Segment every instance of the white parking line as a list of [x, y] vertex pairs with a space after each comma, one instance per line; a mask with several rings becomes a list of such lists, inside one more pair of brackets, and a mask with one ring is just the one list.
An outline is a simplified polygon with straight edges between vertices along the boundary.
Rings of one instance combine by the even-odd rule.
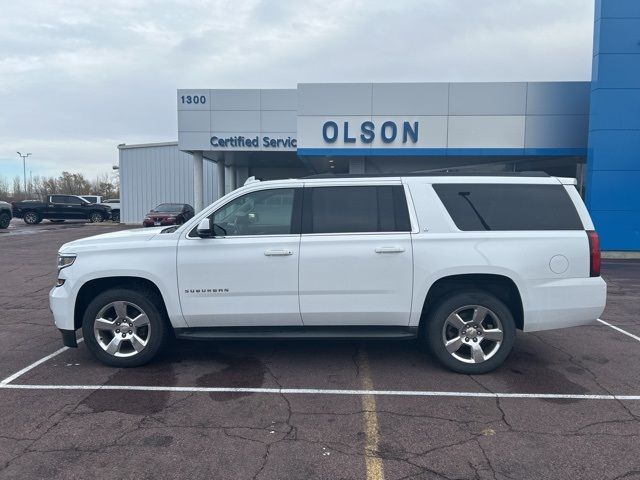
[[[0, 389], [27, 390], [65, 390], [118, 391], [169, 392], [204, 393], [234, 393], [267, 394], [320, 395], [344, 395], [361, 396], [365, 395], [419, 397], [450, 397], [473, 398], [503, 398], [526, 399], [544, 399], [640, 401], [640, 395], [584, 394], [523, 393], [439, 391], [423, 391], [348, 389], [285, 388], [256, 388], [234, 387], [187, 387], [119, 385], [96, 385], [12, 384], [12, 382], [34, 368], [69, 349], [69, 347], [63, 347], [13, 374], [0, 382]], [[630, 333], [599, 318], [599, 322], [640, 342], [640, 337]], [[77, 343], [83, 342], [82, 337]]]
[[609, 323], [601, 319], [597, 319], [598, 321], [599, 322], [613, 329], [638, 341], [640, 341], [640, 337], [637, 336], [620, 328]]
[[359, 396], [364, 395], [416, 397], [452, 397], [475, 398], [503, 398], [526, 399], [564, 399], [587, 400], [613, 400], [640, 401], [640, 395], [559, 394], [537, 393], [508, 393], [437, 391], [370, 390], [358, 389], [325, 389], [303, 388], [265, 388], [223, 387], [181, 387], [159, 386], [96, 385], [38, 385], [16, 384], [0, 384], [0, 389], [53, 390], [74, 390], [168, 392], [205, 393], [239, 393], [262, 394], [341, 395]]
[[[21, 376], [34, 368], [69, 349], [69, 347], [62, 347], [56, 351], [51, 354], [46, 356], [26, 367], [22, 369], [8, 377], [4, 379], [0, 382], [0, 387], [4, 387]], [[76, 342], [80, 343], [83, 341], [83, 337]]]

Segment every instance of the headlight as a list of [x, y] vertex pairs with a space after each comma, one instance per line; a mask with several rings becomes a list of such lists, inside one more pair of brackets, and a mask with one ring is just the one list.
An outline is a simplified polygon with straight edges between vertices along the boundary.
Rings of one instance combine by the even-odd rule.
[[71, 265], [75, 262], [76, 256], [76, 254], [59, 254], [58, 257], [57, 265], [58, 271]]

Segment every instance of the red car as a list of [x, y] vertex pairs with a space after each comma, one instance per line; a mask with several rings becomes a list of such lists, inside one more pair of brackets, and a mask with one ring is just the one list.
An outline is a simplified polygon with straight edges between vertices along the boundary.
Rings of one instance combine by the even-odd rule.
[[179, 225], [192, 218], [194, 214], [194, 210], [191, 205], [178, 203], [164, 203], [157, 206], [146, 215], [143, 221], [143, 226], [146, 227], [162, 226]]

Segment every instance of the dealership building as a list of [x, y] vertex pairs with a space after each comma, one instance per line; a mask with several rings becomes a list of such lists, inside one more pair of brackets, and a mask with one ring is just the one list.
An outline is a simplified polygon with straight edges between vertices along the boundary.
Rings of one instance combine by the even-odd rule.
[[579, 191], [583, 195], [601, 237], [603, 249], [613, 251], [640, 251], [640, 28], [640, 2], [636, 0], [598, 0], [596, 4], [592, 81], [561, 82], [457, 83], [304, 83], [291, 90], [257, 89], [246, 90], [186, 89], [177, 90], [178, 142], [119, 146], [122, 218], [125, 223], [139, 223], [148, 210], [160, 202], [186, 202], [198, 209], [241, 185], [250, 175], [263, 180], [306, 176], [319, 173], [352, 174], [426, 172], [506, 172], [543, 171], [552, 175], [576, 178]]

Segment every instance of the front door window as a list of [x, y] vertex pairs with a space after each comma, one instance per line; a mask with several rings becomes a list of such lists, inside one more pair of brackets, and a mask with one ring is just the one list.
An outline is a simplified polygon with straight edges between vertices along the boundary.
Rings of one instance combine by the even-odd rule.
[[214, 213], [213, 220], [216, 235], [223, 236], [270, 235], [286, 235], [292, 233], [294, 189], [274, 189], [254, 192], [235, 199]]

